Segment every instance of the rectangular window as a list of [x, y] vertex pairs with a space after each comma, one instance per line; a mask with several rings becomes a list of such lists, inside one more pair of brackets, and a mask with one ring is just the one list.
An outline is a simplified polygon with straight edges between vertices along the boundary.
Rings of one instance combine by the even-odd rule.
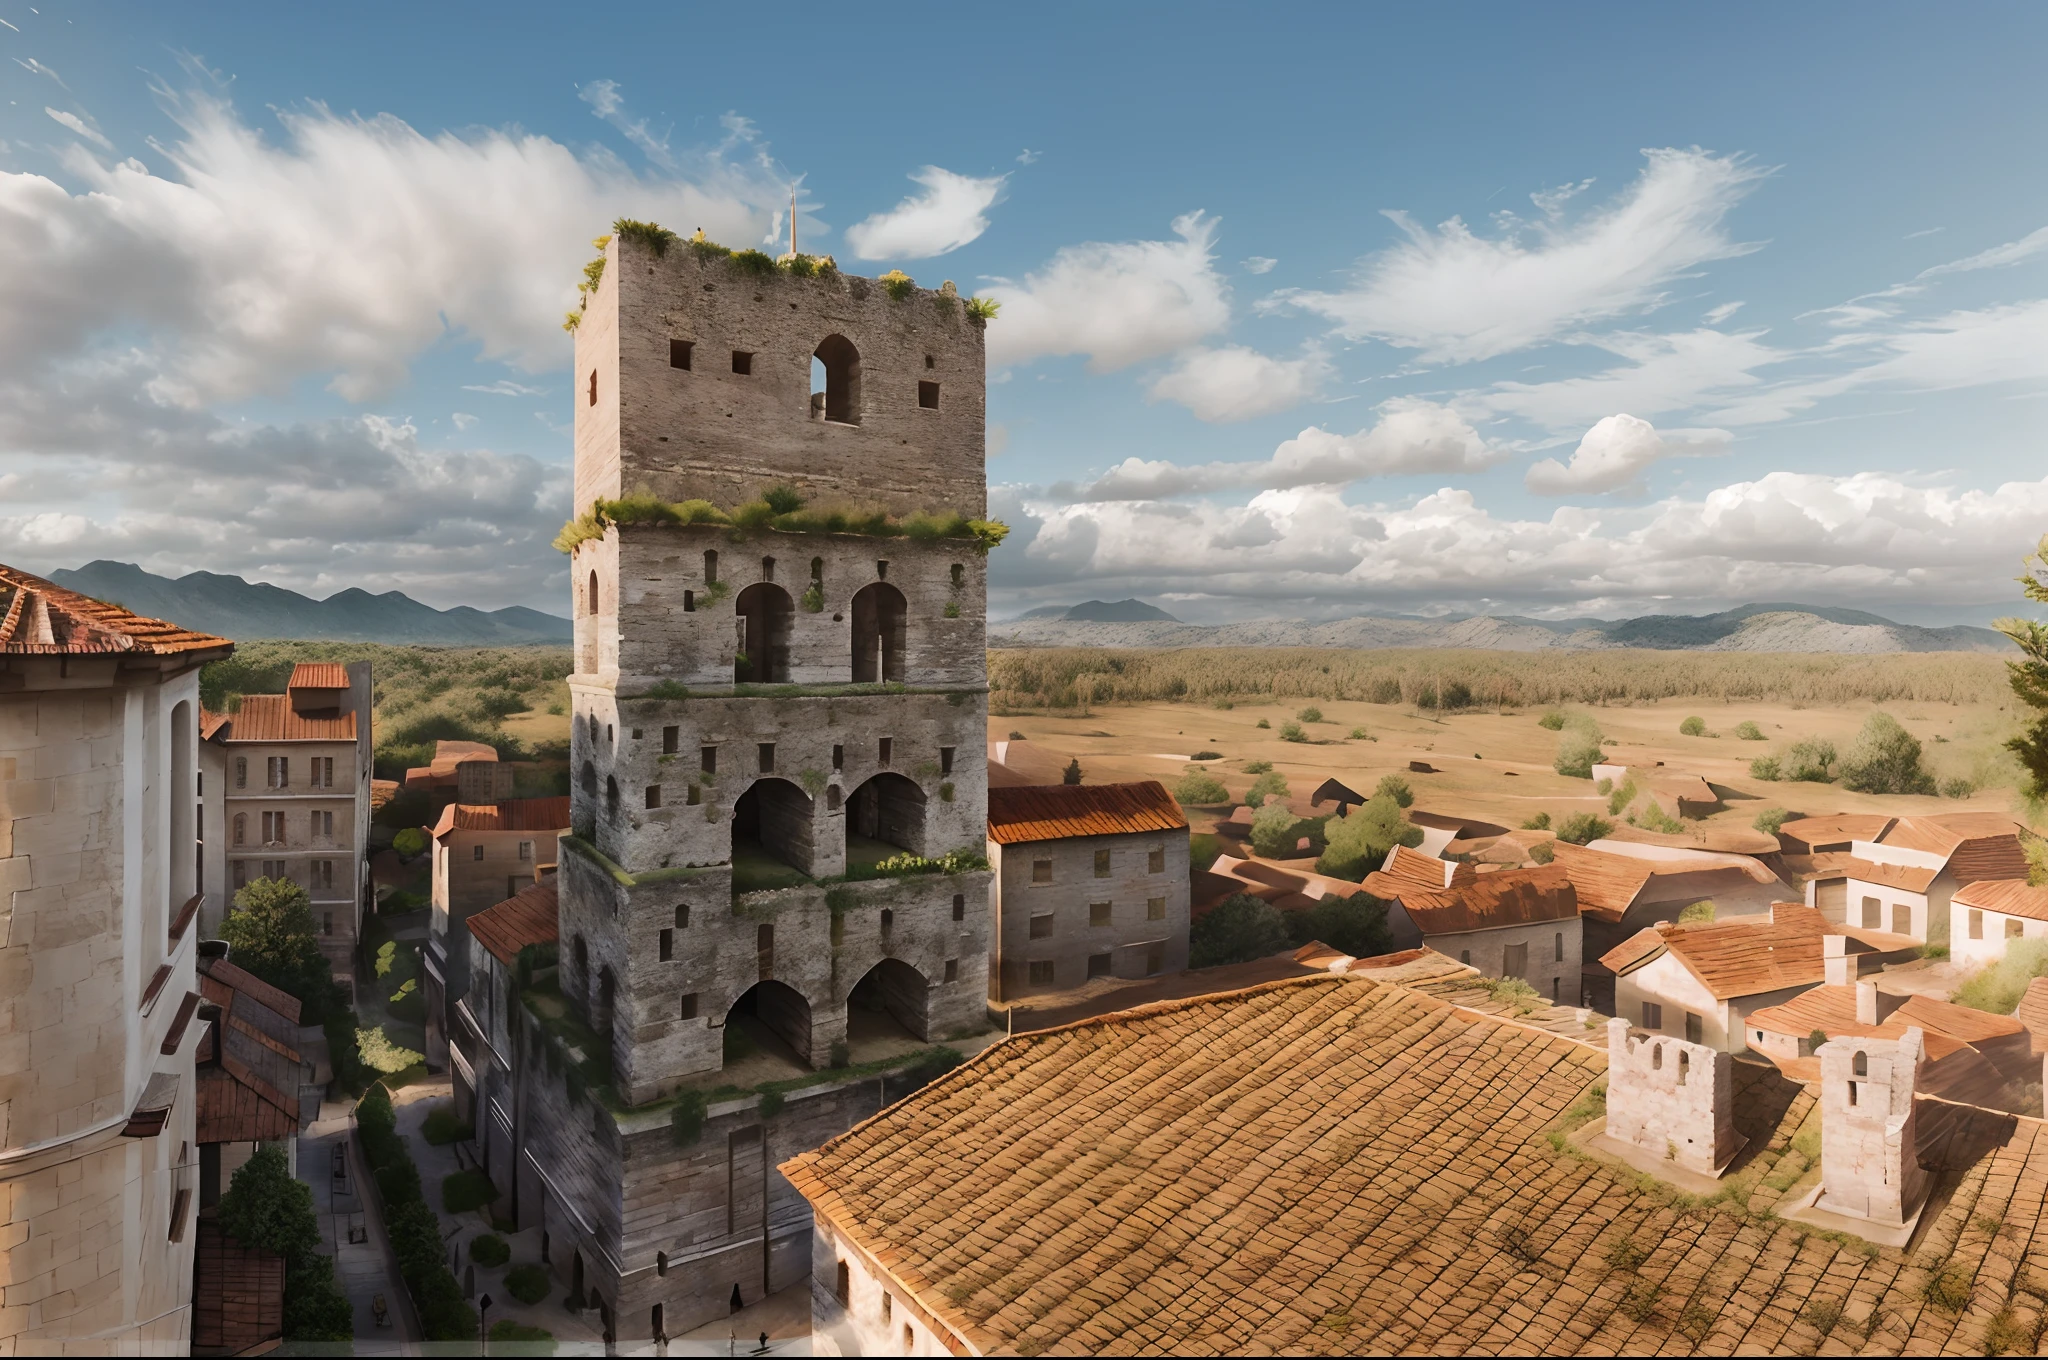
[[181, 1242], [185, 1234], [192, 1194], [190, 1189], [180, 1189], [174, 1194], [169, 1227], [169, 1240], [173, 1242]]
[[334, 786], [333, 757], [313, 757], [309, 761], [311, 785], [315, 787], [330, 788]]
[[1167, 898], [1162, 897], [1154, 897], [1147, 900], [1147, 919], [1151, 921], [1157, 921], [1166, 919]]
[[660, 961], [673, 961], [673, 942], [674, 934], [672, 929], [663, 928], [659, 933], [658, 940], [658, 957]]
[[1165, 871], [1165, 852], [1163, 847], [1154, 847], [1148, 853], [1148, 873], [1161, 873]]
[[1028, 984], [1035, 986], [1049, 986], [1054, 984], [1054, 963], [1050, 961], [1032, 961], [1028, 967]]
[[1652, 1030], [1662, 1030], [1662, 1013], [1660, 1004], [1652, 1002], [1644, 1001], [1641, 1005], [1642, 1024], [1644, 1028]]
[[680, 730], [678, 726], [671, 725], [663, 727], [663, 743], [662, 750], [664, 754], [676, 754], [679, 750], [679, 734]]
[[758, 756], [758, 772], [764, 774], [773, 773], [775, 768], [775, 743], [759, 743], [757, 748]]
[[645, 805], [647, 809], [659, 809], [662, 805], [662, 790], [660, 784], [649, 784], [645, 790]]
[[597, 401], [598, 381], [597, 371], [593, 369], [589, 373], [587, 383], [587, 405], [594, 407]]
[[1862, 915], [1862, 925], [1869, 929], [1877, 929], [1881, 927], [1881, 901], [1875, 897], [1867, 896], [1861, 899]]
[[1090, 928], [1107, 927], [1112, 924], [1112, 904], [1108, 902], [1098, 902], [1089, 904]]
[[1029, 939], [1043, 939], [1050, 938], [1054, 935], [1055, 913], [1033, 914], [1029, 920]]
[[695, 806], [699, 805], [701, 796], [698, 784], [692, 782], [687, 788], [686, 805]]
[[691, 367], [693, 342], [671, 338], [669, 342], [669, 363], [671, 368], [688, 371]]
[[234, 888], [239, 889], [247, 885], [247, 861], [237, 860], [233, 862], [232, 882]]
[[333, 934], [333, 912], [323, 912], [323, 934], [330, 936]]
[[1551, 982], [1551, 991], [1553, 1004], [1560, 1004], [1561, 1000], [1561, 979], [1553, 975]]
[[285, 861], [262, 861], [263, 877], [279, 880], [287, 879], [286, 865]]
[[289, 787], [289, 758], [280, 756], [267, 757], [267, 786], [274, 789], [281, 789]]
[[702, 746], [700, 750], [700, 767], [703, 774], [715, 774], [717, 767], [717, 754], [718, 748], [714, 746]]
[[333, 860], [317, 860], [312, 862], [312, 887], [331, 890], [333, 886]]
[[1685, 1018], [1685, 1036], [1687, 1041], [1693, 1043], [1704, 1043], [1704, 1028], [1703, 1017], [1697, 1014], [1688, 1012]]
[[234, 764], [234, 771], [235, 787], [239, 789], [247, 787], [248, 769], [248, 762], [246, 757], [236, 757]]
[[1983, 928], [1984, 920], [1982, 911], [1974, 908], [1969, 910], [1968, 917], [1968, 938], [1972, 940], [1982, 940], [1984, 936]]
[[734, 350], [731, 354], [731, 370], [735, 375], [750, 376], [752, 363], [754, 356], [752, 352]]
[[843, 1307], [850, 1306], [850, 1269], [847, 1261], [841, 1260], [836, 1263], [834, 1293], [836, 1301]]
[[2006, 938], [2021, 938], [2023, 934], [2023, 922], [2016, 918], [2009, 918], [2005, 921], [2004, 934]]
[[530, 862], [533, 858], [534, 842], [530, 841], [520, 841], [519, 846], [519, 860]]
[[889, 737], [881, 737], [878, 742], [878, 758], [879, 764], [885, 767], [891, 764], [893, 748], [893, 739]]
[[1113, 956], [1107, 953], [1089, 955], [1087, 965], [1087, 975], [1089, 979], [1111, 976]]
[[949, 959], [945, 961], [944, 980], [949, 983], [958, 980], [958, 959]]
[[832, 750], [832, 768], [836, 771], [842, 770], [844, 763], [844, 745], [833, 745]]
[[287, 839], [285, 824], [286, 814], [281, 811], [262, 813], [263, 842], [268, 845], [283, 845]]
[[920, 408], [934, 410], [939, 409], [940, 383], [921, 380], [918, 384], [918, 403]]
[[882, 1305], [882, 1316], [885, 1323], [892, 1320], [893, 1310], [893, 1297], [885, 1291], [882, 1295], [881, 1301]]
[[1502, 977], [1526, 978], [1528, 973], [1528, 944], [1524, 942], [1504, 947]]
[[952, 914], [952, 919], [957, 922], [964, 920], [965, 904], [965, 894], [956, 894], [953, 899]]
[[1050, 884], [1053, 880], [1053, 862], [1049, 859], [1037, 859], [1032, 862], [1032, 877], [1031, 881], [1035, 884]]
[[941, 774], [948, 775], [953, 772], [955, 747], [942, 747], [939, 749]]
[[334, 814], [331, 810], [321, 813], [321, 835], [330, 840], [334, 837]]
[[1556, 932], [1554, 940], [1554, 962], [1563, 962], [1565, 957], [1564, 950], [1564, 941], [1562, 932]]
[[690, 908], [688, 904], [679, 904], [674, 910], [674, 920], [675, 928], [680, 929], [688, 928], [690, 921]]
[[485, 847], [480, 842], [472, 847], [472, 860], [479, 863], [485, 859]]
[[698, 1017], [698, 996], [694, 993], [689, 993], [681, 996], [679, 1006], [679, 1018], [685, 1020], [691, 1020]]
[[1111, 851], [1105, 848], [1094, 851], [1094, 876], [1098, 878], [1105, 878], [1110, 877], [1112, 872]]

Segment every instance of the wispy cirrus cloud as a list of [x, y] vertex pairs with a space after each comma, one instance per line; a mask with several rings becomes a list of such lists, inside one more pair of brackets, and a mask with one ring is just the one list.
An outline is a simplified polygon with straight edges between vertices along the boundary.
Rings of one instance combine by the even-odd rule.
[[845, 238], [856, 256], [863, 260], [920, 259], [946, 254], [974, 241], [990, 227], [987, 210], [1001, 199], [1009, 175], [978, 178], [957, 174], [937, 166], [926, 166], [909, 177], [923, 192], [906, 198], [888, 212], [875, 214], [846, 229]]

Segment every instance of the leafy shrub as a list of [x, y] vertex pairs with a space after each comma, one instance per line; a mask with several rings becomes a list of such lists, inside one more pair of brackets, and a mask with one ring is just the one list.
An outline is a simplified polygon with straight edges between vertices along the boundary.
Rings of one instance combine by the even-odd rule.
[[1286, 920], [1292, 940], [1299, 946], [1317, 940], [1355, 958], [1364, 958], [1391, 952], [1393, 941], [1387, 922], [1387, 903], [1367, 893], [1356, 892], [1344, 897], [1326, 896], [1312, 909], [1287, 914]]
[[1374, 791], [1374, 797], [1385, 795], [1392, 798], [1401, 809], [1410, 808], [1414, 802], [1414, 793], [1409, 781], [1402, 775], [1389, 773], [1378, 781]]
[[1364, 727], [1361, 726], [1350, 729], [1349, 738], [1353, 740], [1371, 740], [1370, 732]]
[[1771, 807], [1761, 810], [1753, 821], [1753, 828], [1765, 834], [1774, 836], [1778, 834], [1781, 827], [1790, 817], [1790, 813], [1784, 808]]
[[1259, 775], [1271, 772], [1274, 768], [1271, 761], [1255, 760], [1247, 763], [1243, 768], [1244, 774]]
[[1191, 926], [1189, 967], [1198, 968], [1254, 961], [1287, 949], [1291, 937], [1279, 912], [1264, 900], [1242, 893], [1228, 897]]
[[1576, 716], [1565, 725], [1554, 764], [1555, 771], [1565, 777], [1588, 778], [1592, 777], [1592, 766], [1603, 759], [1602, 736], [1597, 726], [1588, 718]]
[[1941, 795], [1953, 799], [1965, 799], [1976, 791], [1976, 785], [1971, 779], [1961, 776], [1952, 776], [1941, 780], [1938, 787]]
[[442, 1104], [430, 1111], [423, 1122], [422, 1135], [430, 1145], [443, 1146], [457, 1141], [474, 1139], [474, 1128], [458, 1118], [450, 1104]]
[[900, 302], [909, 297], [914, 290], [914, 280], [900, 270], [893, 269], [878, 277], [877, 282], [881, 283], [891, 299]]
[[1681, 834], [1684, 830], [1683, 822], [1669, 814], [1653, 800], [1649, 800], [1629, 818], [1630, 823], [1641, 828], [1669, 835]]
[[1870, 713], [1841, 767], [1842, 786], [1853, 791], [1878, 794], [1931, 795], [1936, 792], [1935, 779], [1921, 764], [1923, 747], [1893, 716], [1881, 711]]
[[764, 1121], [772, 1120], [780, 1113], [785, 1103], [785, 1093], [779, 1089], [771, 1089], [761, 1092], [757, 1108], [758, 1117]]
[[476, 1210], [498, 1198], [499, 1192], [488, 1176], [480, 1170], [470, 1169], [451, 1174], [443, 1178], [441, 1185], [443, 1208], [450, 1213], [461, 1213]]
[[328, 1016], [322, 1027], [328, 1044], [335, 1087], [342, 1093], [353, 1095], [362, 1091], [369, 1079], [357, 1048], [356, 1038], [358, 1019], [353, 1011], [336, 1011]]
[[424, 1061], [424, 1055], [397, 1044], [389, 1039], [381, 1027], [356, 1030], [356, 1042], [363, 1064], [373, 1071], [386, 1076], [400, 1072]]
[[1194, 761], [1210, 761], [1222, 758], [1221, 753], [1210, 750], [1203, 750], [1192, 754], [1190, 759]]
[[481, 1234], [469, 1243], [469, 1257], [477, 1264], [492, 1268], [504, 1265], [510, 1259], [511, 1249], [504, 1239], [494, 1234]]
[[1553, 862], [1555, 858], [1555, 850], [1552, 842], [1544, 841], [1531, 846], [1529, 856], [1532, 862], [1539, 864], [1548, 864]]
[[283, 1331], [287, 1340], [328, 1342], [349, 1340], [352, 1330], [352, 1307], [333, 1279], [333, 1258], [319, 1253], [320, 1233], [309, 1185], [291, 1176], [281, 1146], [260, 1147], [235, 1173], [217, 1208], [221, 1230], [241, 1243], [275, 1253], [285, 1259], [286, 1285]]
[[1303, 728], [1298, 722], [1288, 721], [1283, 723], [1279, 731], [1280, 739], [1288, 742], [1305, 743], [1308, 739]]
[[1934, 1308], [1953, 1314], [1960, 1314], [1968, 1307], [1972, 1294], [1970, 1277], [1958, 1266], [1947, 1266], [1934, 1272], [1924, 1284], [1921, 1291], [1923, 1299]]
[[1540, 812], [1522, 822], [1522, 829], [1535, 829], [1548, 830], [1551, 826], [1551, 815], [1547, 812]]
[[1682, 925], [1701, 924], [1712, 924], [1716, 917], [1716, 906], [1712, 900], [1703, 900], [1687, 905], [1678, 915], [1677, 922]]
[[378, 1168], [374, 1173], [380, 1195], [388, 1206], [421, 1199], [422, 1195], [421, 1178], [415, 1164], [408, 1160]]
[[396, 916], [423, 909], [430, 905], [429, 900], [422, 895], [404, 890], [391, 890], [377, 905], [377, 913], [381, 916]]
[[1380, 865], [1395, 845], [1420, 845], [1422, 830], [1407, 823], [1395, 798], [1389, 793], [1379, 793], [1345, 818], [1325, 824], [1326, 846], [1316, 866], [1319, 873], [1355, 881]]
[[1208, 870], [1223, 853], [1224, 846], [1220, 837], [1212, 833], [1191, 833], [1189, 839], [1191, 869]]
[[1739, 740], [1754, 741], [1766, 740], [1765, 735], [1754, 721], [1746, 720], [1737, 725], [1733, 732]]
[[1781, 778], [1781, 763], [1777, 757], [1759, 757], [1750, 762], [1749, 770], [1752, 777], [1765, 782], [1778, 782]]
[[509, 1269], [505, 1277], [505, 1290], [522, 1304], [535, 1305], [545, 1299], [550, 1291], [550, 1280], [547, 1270], [536, 1264], [526, 1264]]
[[1612, 822], [1588, 812], [1579, 812], [1569, 815], [1559, 826], [1556, 833], [1558, 839], [1577, 845], [1583, 845], [1610, 835], [1614, 828]]
[[1296, 716], [1300, 722], [1307, 724], [1324, 722], [1324, 718], [1321, 709], [1315, 706], [1309, 706], [1301, 709]]
[[1834, 768], [1840, 757], [1832, 742], [1818, 738], [1809, 738], [1794, 744], [1785, 754], [1781, 762], [1782, 778], [1794, 782], [1833, 782]]
[[1001, 303], [995, 299], [976, 295], [968, 298], [965, 305], [967, 313], [970, 317], [983, 322], [995, 319], [1000, 311]]
[[557, 1353], [557, 1341], [551, 1332], [544, 1328], [523, 1323], [510, 1319], [501, 1319], [491, 1325], [489, 1335], [496, 1354], [527, 1356], [551, 1356]]
[[1567, 720], [1566, 716], [1562, 711], [1552, 710], [1543, 714], [1538, 720], [1538, 726], [1551, 731], [1559, 731], [1564, 727]]
[[1632, 778], [1625, 778], [1619, 788], [1614, 789], [1608, 800], [1608, 812], [1612, 815], [1619, 815], [1632, 804], [1639, 792]]
[[1269, 730], [1271, 725], [1268, 719], [1264, 718], [1259, 718], [1255, 724], [1255, 728]]
[[1285, 776], [1275, 771], [1267, 763], [1266, 771], [1259, 776], [1249, 788], [1245, 797], [1245, 805], [1257, 809], [1270, 799], [1286, 797], [1290, 791]]
[[392, 844], [394, 850], [402, 860], [412, 860], [424, 852], [427, 845], [427, 838], [422, 829], [416, 826], [401, 828], [394, 836]]
[[[674, 1142], [681, 1147], [694, 1144], [701, 1138], [708, 1110], [708, 1099], [702, 1090], [686, 1090], [679, 1095], [671, 1113], [671, 1132]], [[728, 1033], [735, 1028], [728, 1025]]]
[[1189, 769], [1175, 785], [1175, 799], [1183, 805], [1213, 805], [1227, 802], [1230, 796], [1226, 785], [1205, 769]]
[[1282, 802], [1273, 802], [1259, 808], [1253, 815], [1250, 839], [1255, 853], [1268, 858], [1284, 858], [1293, 856], [1302, 835], [1303, 822]]
[[1960, 1005], [1996, 1014], [2011, 1014], [2024, 994], [2028, 983], [2035, 977], [2048, 975], [2048, 939], [2029, 938], [2009, 941], [2003, 956], [1965, 981], [1953, 998]]
[[1696, 737], [1704, 735], [1706, 731], [1706, 725], [1701, 717], [1689, 716], [1682, 721], [1679, 728], [1681, 735]]

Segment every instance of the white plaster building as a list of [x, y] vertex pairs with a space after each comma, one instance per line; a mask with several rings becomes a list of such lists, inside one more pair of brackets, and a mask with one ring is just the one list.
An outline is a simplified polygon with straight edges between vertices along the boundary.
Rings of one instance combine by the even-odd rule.
[[232, 643], [137, 615], [0, 566], [0, 979], [0, 1353], [183, 1353], [189, 1344], [197, 1167], [194, 1056], [201, 1034], [195, 955], [200, 910], [197, 758], [200, 666], [231, 654]]
[[2025, 879], [2029, 870], [2017, 836], [2021, 828], [2009, 818], [1997, 813], [1959, 813], [1898, 819], [1875, 840], [1852, 840], [1849, 857], [1843, 864], [1845, 922], [1869, 929], [1882, 929], [1929, 943], [1951, 943], [1950, 902], [1957, 889], [1978, 881]]
[[1951, 897], [1951, 959], [1978, 967], [2001, 959], [2012, 941], [2025, 938], [2048, 939], [2048, 888], [2031, 887], [2023, 878], [1974, 881], [1955, 891]]

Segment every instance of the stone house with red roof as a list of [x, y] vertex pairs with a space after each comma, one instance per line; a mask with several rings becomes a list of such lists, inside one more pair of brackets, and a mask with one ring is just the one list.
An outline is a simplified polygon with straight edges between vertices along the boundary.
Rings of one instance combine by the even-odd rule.
[[1395, 950], [1427, 947], [1479, 970], [1484, 976], [1522, 979], [1553, 1004], [1579, 1005], [1583, 935], [1576, 893], [1566, 869], [1556, 864], [1477, 873], [1471, 865], [1431, 858], [1407, 847], [1395, 846], [1381, 868], [1365, 876], [1364, 890], [1389, 903], [1388, 921]]
[[994, 875], [989, 973], [990, 998], [1001, 1002], [1073, 988], [1099, 978], [1141, 978], [1186, 969], [1190, 924], [1189, 839], [1185, 814], [1157, 780], [1121, 784], [1000, 787], [989, 790], [987, 855]]

